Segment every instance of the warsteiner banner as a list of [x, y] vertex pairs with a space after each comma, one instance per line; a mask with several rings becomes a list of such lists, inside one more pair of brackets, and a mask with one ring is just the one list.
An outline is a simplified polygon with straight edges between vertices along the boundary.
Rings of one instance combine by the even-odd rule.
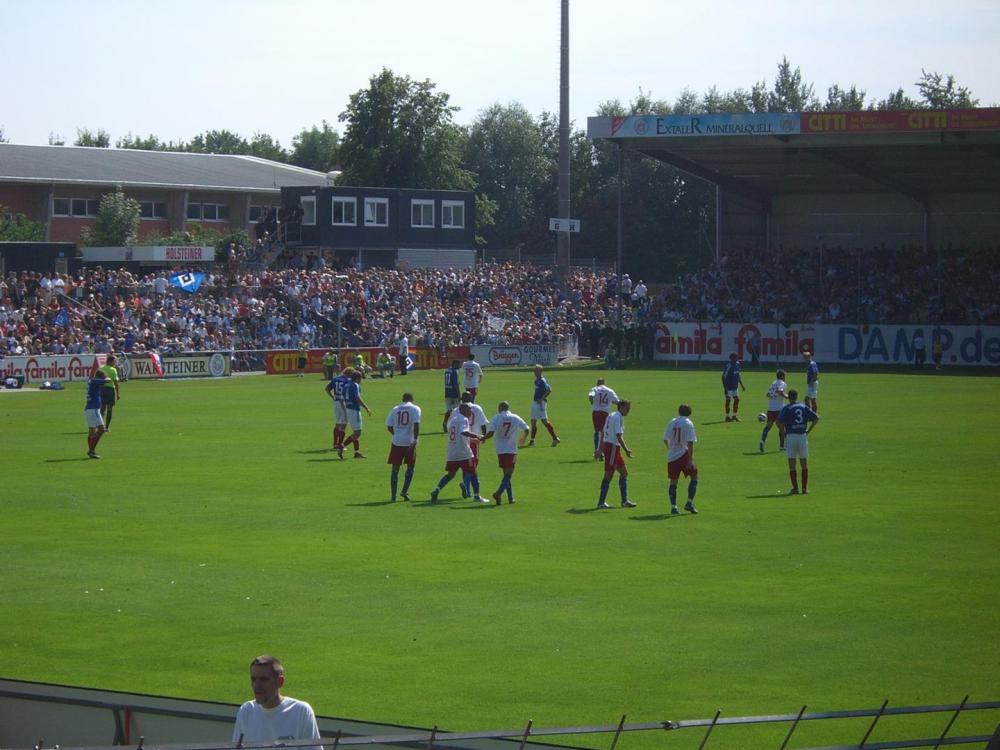
[[878, 324], [861, 326], [828, 324], [791, 324], [786, 326], [773, 324], [705, 323], [680, 322], [659, 324], [655, 341], [654, 359], [664, 361], [726, 361], [733, 351], [744, 361], [751, 361], [756, 348], [758, 358], [766, 362], [800, 360], [804, 351], [811, 351], [819, 362], [874, 365], [905, 365], [914, 363], [917, 337], [923, 338], [927, 361], [931, 362], [934, 339], [940, 338], [942, 346], [942, 364], [949, 366], [1000, 366], [1000, 327], [951, 326]]
[[[222, 352], [188, 352], [161, 356], [161, 365], [164, 379], [222, 377], [231, 375], [231, 366], [232, 354], [228, 351]], [[147, 353], [130, 354], [126, 357], [118, 356], [118, 363], [121, 376], [130, 379], [160, 379], [160, 377]]]

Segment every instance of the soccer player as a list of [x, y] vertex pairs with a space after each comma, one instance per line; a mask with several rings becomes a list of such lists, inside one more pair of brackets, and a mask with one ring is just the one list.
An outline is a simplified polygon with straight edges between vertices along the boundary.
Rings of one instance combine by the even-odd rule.
[[541, 421], [552, 438], [552, 447], [557, 446], [561, 441], [548, 419], [547, 410], [547, 400], [552, 391], [547, 381], [543, 376], [543, 367], [536, 364], [532, 371], [535, 377], [533, 401], [531, 411], [531, 437], [528, 446], [534, 446], [537, 432], [537, 422]]
[[472, 457], [470, 442], [479, 439], [478, 435], [469, 429], [469, 417], [472, 411], [468, 404], [460, 404], [449, 419], [448, 430], [448, 440], [445, 473], [430, 494], [431, 503], [436, 503], [440, 492], [461, 468], [463, 476], [472, 475], [471, 484], [475, 494], [475, 501], [483, 503], [488, 502], [479, 495], [479, 483]]
[[[725, 396], [725, 422], [740, 421], [738, 416], [739, 402], [739, 389], [746, 390], [741, 378], [741, 364], [736, 353], [731, 353], [727, 364], [722, 374], [722, 380]], [[732, 416], [730, 416], [730, 406], [732, 402]]]
[[808, 478], [808, 435], [819, 421], [819, 416], [805, 404], [797, 403], [798, 392], [793, 389], [788, 392], [789, 404], [783, 407], [778, 417], [779, 423], [783, 425], [787, 433], [786, 444], [786, 455], [788, 460], [789, 472], [792, 486], [789, 495], [799, 494], [799, 486], [797, 482], [795, 461], [797, 457], [801, 466], [801, 494], [807, 494]]
[[501, 505], [503, 492], [506, 491], [509, 505], [515, 503], [512, 486], [512, 475], [515, 468], [518, 445], [524, 443], [529, 431], [529, 426], [521, 417], [509, 411], [509, 402], [501, 401], [498, 406], [498, 412], [491, 420], [486, 433], [483, 438], [484, 441], [495, 436], [495, 446], [499, 465], [504, 475], [497, 490], [492, 496], [497, 505]]
[[688, 404], [681, 404], [678, 409], [678, 416], [669, 422], [665, 430], [663, 439], [668, 451], [667, 457], [668, 463], [667, 469], [669, 484], [668, 492], [672, 515], [679, 515], [677, 504], [677, 484], [681, 473], [690, 478], [686, 502], [684, 509], [693, 514], [699, 513], [693, 504], [698, 484], [698, 469], [693, 459], [694, 445], [697, 441], [694, 425], [690, 418], [692, 410]]
[[805, 403], [812, 411], [818, 413], [817, 395], [819, 380], [819, 366], [815, 361], [811, 352], [807, 350], [803, 352], [803, 357], [807, 363], [807, 368], [806, 381], [807, 385]]
[[[347, 367], [343, 372], [332, 379], [324, 389], [333, 402], [334, 417], [333, 450], [339, 450], [343, 444], [348, 420], [345, 400], [347, 388], [351, 382], [352, 368]], [[342, 450], [340, 456], [342, 457]]]
[[[313, 710], [308, 703], [281, 695], [280, 690], [284, 683], [284, 672], [282, 664], [276, 657], [261, 654], [250, 663], [250, 680], [255, 699], [240, 706], [234, 726], [232, 742], [253, 745], [280, 744], [283, 740], [320, 739], [320, 734]], [[301, 750], [322, 750], [318, 744]]]
[[96, 447], [105, 431], [103, 420], [101, 414], [101, 395], [107, 379], [106, 373], [101, 370], [97, 370], [87, 383], [85, 411], [85, 417], [88, 427], [88, 458], [99, 460], [100, 456], [96, 454]]
[[109, 353], [106, 357], [106, 364], [98, 368], [107, 376], [101, 392], [101, 412], [104, 425], [104, 432], [109, 432], [115, 404], [120, 398], [119, 383], [120, 379], [116, 364], [116, 356]]
[[595, 386], [587, 394], [592, 407], [592, 423], [594, 430], [593, 440], [594, 444], [594, 459], [599, 461], [602, 457], [601, 448], [601, 437], [605, 423], [610, 412], [612, 404], [617, 404], [619, 400], [617, 395], [610, 387], [606, 386], [604, 378], [598, 378]]
[[402, 402], [391, 410], [386, 420], [386, 428], [392, 436], [391, 446], [387, 462], [392, 466], [390, 483], [391, 495], [391, 502], [396, 502], [399, 469], [401, 464], [405, 462], [407, 466], [400, 495], [405, 502], [410, 500], [408, 492], [413, 476], [416, 458], [416, 450], [419, 438], [421, 411], [419, 407], [413, 403], [413, 397], [410, 392], [402, 394]]
[[[461, 402], [469, 405], [472, 413], [469, 419], [469, 429], [479, 436], [486, 435], [488, 421], [484, 411], [480, 406], [474, 403], [474, 397], [471, 392], [467, 391], [462, 394]], [[479, 441], [473, 441], [469, 444], [473, 454], [473, 461], [478, 473], [479, 457]], [[462, 497], [467, 498], [471, 493], [471, 483], [468, 475], [464, 475], [462, 483]]]
[[366, 458], [361, 451], [360, 438], [362, 431], [362, 425], [361, 408], [363, 408], [370, 417], [372, 412], [361, 396], [360, 383], [363, 376], [358, 370], [351, 370], [350, 381], [345, 390], [344, 400], [347, 413], [347, 422], [353, 432], [337, 450], [339, 457], [343, 459], [343, 452], [346, 447], [353, 443], [355, 447], [354, 452], [354, 459], [362, 459]]
[[459, 383], [459, 373], [460, 361], [456, 359], [451, 361], [451, 366], [444, 371], [444, 412], [442, 424], [442, 432], [448, 432], [448, 425], [450, 414], [459, 406], [461, 393]]
[[617, 471], [619, 475], [619, 488], [622, 507], [637, 507], [628, 497], [627, 484], [628, 472], [622, 457], [622, 453], [631, 458], [632, 454], [623, 438], [624, 428], [624, 418], [630, 412], [630, 402], [626, 400], [619, 400], [616, 411], [608, 415], [603, 431], [603, 442], [602, 447], [604, 459], [604, 476], [601, 484], [599, 500], [597, 505], [598, 509], [611, 508], [606, 499], [612, 476]]
[[[759, 452], [764, 453], [766, 439], [771, 428], [777, 421], [779, 413], [788, 397], [786, 394], [785, 371], [780, 369], [776, 373], [776, 378], [769, 387], [767, 392], [768, 406], [765, 426], [762, 432], [759, 447]], [[784, 426], [778, 421], [779, 441], [779, 450], [783, 450], [785, 443]]]
[[471, 393], [474, 401], [477, 394], [479, 385], [483, 378], [483, 372], [481, 366], [475, 360], [475, 355], [470, 351], [468, 358], [462, 365], [462, 370], [464, 378], [464, 385], [465, 391]]

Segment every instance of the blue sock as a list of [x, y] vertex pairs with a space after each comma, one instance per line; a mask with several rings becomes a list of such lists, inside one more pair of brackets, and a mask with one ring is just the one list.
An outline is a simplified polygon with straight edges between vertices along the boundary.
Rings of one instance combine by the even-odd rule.
[[479, 496], [480, 492], [480, 487], [477, 475], [470, 475], [468, 478], [469, 484], [470, 484], [475, 496]]
[[770, 424], [763, 429], [761, 437], [761, 442], [766, 442], [767, 437], [770, 429]]
[[446, 485], [449, 483], [453, 475], [445, 474], [439, 481], [437, 485], [437, 490], [441, 490]]
[[676, 506], [677, 500], [677, 486], [673, 484], [669, 486], [668, 493], [671, 505], [672, 506]]
[[600, 442], [600, 433], [594, 431], [593, 439], [595, 452], [598, 450]]
[[605, 502], [610, 484], [610, 478], [606, 478], [602, 480], [599, 499], [600, 504]]
[[505, 475], [505, 483], [508, 500], [513, 499], [512, 478], [510, 475]]
[[698, 484], [698, 479], [692, 479], [688, 487], [688, 500], [693, 501], [697, 490]]
[[621, 501], [624, 502], [628, 499], [627, 494], [627, 477], [623, 476], [620, 476], [618, 483], [620, 494]]
[[397, 493], [398, 475], [398, 471], [392, 471], [391, 474], [390, 484], [391, 490], [391, 498], [395, 499]]
[[403, 490], [402, 491], [404, 494], [407, 493], [414, 474], [414, 467], [411, 466], [406, 469], [404, 476]]

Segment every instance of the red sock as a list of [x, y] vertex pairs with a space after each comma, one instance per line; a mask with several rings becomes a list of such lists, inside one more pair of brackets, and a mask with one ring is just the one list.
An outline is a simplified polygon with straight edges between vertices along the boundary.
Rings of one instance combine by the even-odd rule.
[[802, 477], [802, 489], [805, 490], [807, 489], [808, 479], [808, 468], [803, 467], [801, 471]]
[[798, 488], [796, 471], [792, 468], [789, 472], [790, 477], [793, 490]]
[[344, 429], [335, 426], [334, 433], [334, 446], [342, 446], [344, 441]]
[[88, 445], [88, 452], [93, 452], [95, 448], [96, 444], [94, 435], [88, 435], [87, 443]]

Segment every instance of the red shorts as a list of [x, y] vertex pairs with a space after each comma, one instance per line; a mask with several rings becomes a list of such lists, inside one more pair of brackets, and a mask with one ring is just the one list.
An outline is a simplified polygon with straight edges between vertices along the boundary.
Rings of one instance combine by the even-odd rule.
[[618, 444], [602, 443], [602, 450], [604, 458], [604, 462], [605, 472], [610, 472], [624, 468], [625, 464], [622, 450]]
[[697, 467], [692, 460], [689, 467], [690, 456], [689, 452], [685, 452], [682, 456], [672, 461], [668, 461], [667, 471], [669, 480], [677, 480], [682, 473], [687, 477], [696, 478], [698, 473]]
[[464, 474], [470, 473], [475, 474], [475, 465], [472, 458], [453, 461], [447, 461], [445, 469], [446, 473], [453, 474], [461, 469]]
[[774, 411], [768, 410], [766, 414], [767, 416], [767, 421], [769, 424], [777, 421], [778, 416], [780, 412], [778, 411]]
[[505, 453], [503, 454], [498, 454], [498, 464], [501, 469], [514, 469], [516, 462], [517, 454]]
[[608, 417], [608, 412], [594, 410], [596, 411], [592, 411], [592, 419], [593, 427], [595, 432], [602, 432]]
[[479, 441], [474, 441], [470, 440], [470, 448], [472, 452], [473, 456], [473, 461], [476, 466], [479, 462]]
[[409, 466], [414, 466], [416, 458], [415, 446], [400, 446], [392, 444], [387, 460], [387, 464], [398, 466], [403, 463]]

